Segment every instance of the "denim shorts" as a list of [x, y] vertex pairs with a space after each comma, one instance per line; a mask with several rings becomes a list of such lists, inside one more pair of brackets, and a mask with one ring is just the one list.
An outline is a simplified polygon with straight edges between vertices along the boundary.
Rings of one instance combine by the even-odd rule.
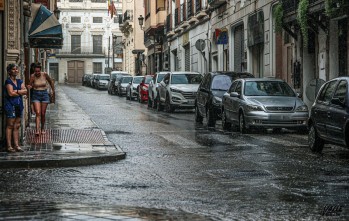
[[50, 103], [48, 91], [46, 90], [33, 90], [31, 94], [31, 102], [37, 102], [46, 103]]
[[6, 117], [9, 118], [19, 118], [17, 117], [21, 118], [22, 116], [23, 110], [24, 109], [19, 106], [16, 107], [12, 105], [5, 105], [5, 106], [4, 110], [5, 108]]

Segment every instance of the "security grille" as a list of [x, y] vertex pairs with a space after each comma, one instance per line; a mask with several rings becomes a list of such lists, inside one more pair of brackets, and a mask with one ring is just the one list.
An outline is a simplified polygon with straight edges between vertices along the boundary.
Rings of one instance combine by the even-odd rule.
[[190, 71], [190, 49], [189, 45], [188, 45], [184, 47], [185, 53], [185, 71]]
[[234, 33], [234, 70], [240, 72], [244, 71], [243, 69], [244, 53], [244, 40], [243, 25], [239, 25], [241, 26], [236, 27]]

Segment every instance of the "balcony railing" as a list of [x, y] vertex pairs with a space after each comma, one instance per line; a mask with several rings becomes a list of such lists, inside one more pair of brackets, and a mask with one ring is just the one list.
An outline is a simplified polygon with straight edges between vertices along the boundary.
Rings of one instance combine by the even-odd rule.
[[180, 23], [182, 23], [182, 22], [187, 20], [186, 13], [186, 4], [184, 3], [180, 5], [180, 10], [181, 8], [180, 13]]
[[82, 56], [104, 56], [107, 54], [107, 50], [104, 49], [106, 48], [95, 48], [95, 52], [92, 45], [91, 47], [79, 47], [74, 49], [68, 50], [62, 49], [58, 49], [56, 50], [56, 54], [65, 55], [71, 55], [73, 56], [77, 55]]
[[170, 15], [167, 15], [166, 20], [166, 32], [168, 32], [172, 31], [172, 24], [171, 20], [172, 18], [172, 14], [168, 14]]
[[201, 11], [202, 9], [202, 0], [195, 0], [195, 13], [197, 13]]
[[176, 8], [175, 10], [174, 23], [175, 21], [174, 27], [177, 27], [179, 23], [179, 8]]
[[187, 3], [187, 17], [189, 18], [193, 16], [194, 15], [193, 0], [188, 0]]
[[282, 5], [284, 14], [288, 14], [292, 12], [296, 12], [296, 11], [298, 7], [299, 0], [282, 0]]
[[123, 21], [124, 22], [128, 21], [129, 20], [133, 20], [133, 10], [126, 10], [124, 14]]

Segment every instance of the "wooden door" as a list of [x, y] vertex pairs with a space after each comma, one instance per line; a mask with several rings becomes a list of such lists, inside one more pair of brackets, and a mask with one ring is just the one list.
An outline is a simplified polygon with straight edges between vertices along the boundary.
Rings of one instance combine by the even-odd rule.
[[68, 79], [68, 83], [82, 83], [82, 77], [84, 73], [84, 62], [82, 61], [68, 61], [68, 73], [67, 75]]

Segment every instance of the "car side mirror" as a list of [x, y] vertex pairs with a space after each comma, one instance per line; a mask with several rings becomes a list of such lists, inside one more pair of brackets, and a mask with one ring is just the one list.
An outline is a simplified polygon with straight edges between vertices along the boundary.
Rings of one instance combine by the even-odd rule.
[[230, 95], [230, 97], [240, 97], [240, 94], [236, 92], [231, 92]]
[[331, 103], [336, 105], [343, 106], [341, 107], [345, 106], [345, 103], [340, 100], [340, 98], [336, 97], [337, 98], [332, 98]]
[[302, 98], [302, 94], [297, 92], [296, 95], [298, 98]]

